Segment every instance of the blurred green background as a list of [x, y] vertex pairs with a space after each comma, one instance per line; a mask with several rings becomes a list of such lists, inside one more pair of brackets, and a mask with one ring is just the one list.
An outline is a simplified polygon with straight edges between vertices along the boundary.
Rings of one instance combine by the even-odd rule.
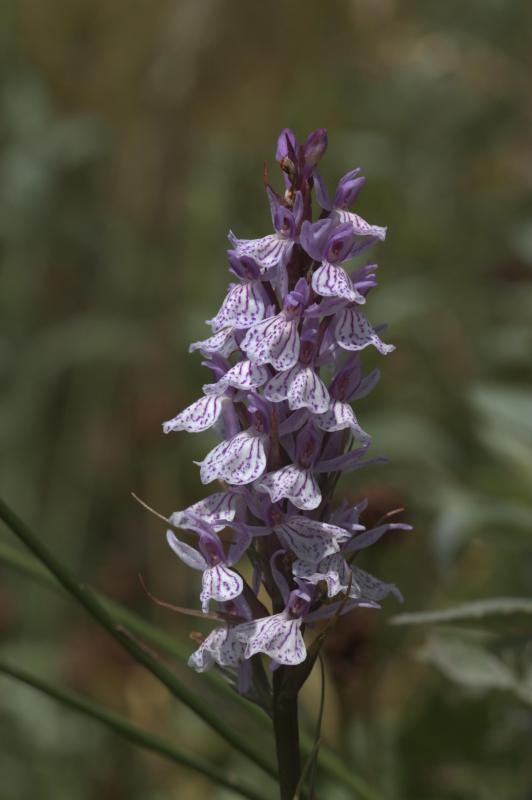
[[[274, 171], [275, 140], [282, 127], [291, 126], [301, 138], [318, 125], [328, 128], [330, 145], [322, 168], [330, 186], [352, 166], [361, 166], [368, 180], [356, 210], [373, 224], [388, 225], [388, 239], [375, 253], [382, 283], [367, 307], [373, 323], [388, 322], [387, 338], [399, 348], [387, 360], [366, 354], [368, 368], [379, 363], [384, 373], [376, 392], [357, 406], [362, 426], [374, 435], [374, 452], [389, 455], [393, 463], [349, 476], [339, 490], [353, 500], [370, 497], [369, 523], [401, 504], [415, 532], [391, 535], [364, 555], [363, 567], [401, 586], [406, 606], [348, 616], [328, 640], [325, 739], [390, 800], [531, 800], [532, 683], [530, 623], [523, 617], [439, 630], [393, 627], [388, 618], [399, 610], [442, 608], [482, 597], [532, 595], [532, 318], [532, 4], [526, 0], [339, 0], [260, 3], [241, 0], [3, 0], [0, 11], [0, 385], [1, 493], [82, 578], [186, 640], [192, 623], [147, 602], [136, 577], [141, 570], [151, 591], [175, 604], [196, 605], [197, 580], [168, 550], [161, 525], [130, 499], [132, 490], [166, 515], [205, 495], [192, 460], [201, 458], [215, 440], [208, 434], [162, 436], [160, 423], [197, 398], [208, 375], [187, 344], [207, 335], [203, 321], [217, 311], [228, 281], [225, 257], [227, 229], [249, 238], [269, 233], [269, 214], [262, 186], [263, 161]], [[165, 798], [231, 798], [193, 775], [145, 754], [26, 688], [0, 680], [0, 797], [4, 800], [161, 800]], [[1, 651], [10, 661], [100, 700], [138, 722], [250, 777], [259, 777], [122, 653], [70, 602], [0, 568]], [[313, 720], [318, 684], [312, 679], [304, 695], [305, 715]], [[320, 797], [340, 800], [349, 796], [322, 781]], [[202, 682], [179, 668], [192, 687]], [[14, 541], [3, 528], [0, 541]]]

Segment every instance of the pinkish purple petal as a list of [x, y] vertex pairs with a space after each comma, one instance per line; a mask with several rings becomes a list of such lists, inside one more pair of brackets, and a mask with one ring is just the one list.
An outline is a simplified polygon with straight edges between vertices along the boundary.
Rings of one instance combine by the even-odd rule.
[[202, 555], [197, 550], [178, 539], [172, 531], [168, 530], [166, 536], [168, 544], [180, 559], [182, 561], [188, 566], [194, 569], [202, 571], [208, 568], [208, 564]]
[[271, 402], [280, 402], [287, 399], [290, 385], [295, 376], [301, 368], [299, 364], [288, 370], [276, 373], [268, 382], [264, 388], [264, 397]]
[[345, 590], [349, 583], [350, 570], [348, 565], [341, 554], [337, 553], [324, 558], [319, 564], [299, 559], [294, 562], [292, 566], [293, 575], [314, 585], [322, 582], [326, 584], [328, 597], [333, 597]]

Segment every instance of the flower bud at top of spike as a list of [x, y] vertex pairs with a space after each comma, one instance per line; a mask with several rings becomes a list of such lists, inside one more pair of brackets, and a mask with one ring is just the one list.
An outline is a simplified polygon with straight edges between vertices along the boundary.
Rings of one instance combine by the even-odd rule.
[[285, 128], [278, 137], [276, 153], [276, 160], [280, 163], [286, 158], [294, 164], [297, 159], [297, 153], [298, 145], [296, 137], [293, 131], [289, 128]]
[[346, 174], [339, 182], [337, 187], [333, 205], [335, 208], [346, 209], [354, 203], [365, 183], [365, 177], [357, 175], [361, 170], [358, 168]]
[[300, 316], [307, 303], [309, 294], [308, 284], [306, 283], [305, 279], [299, 279], [293, 291], [289, 292], [283, 302], [283, 309], [287, 319], [292, 319], [295, 317]]
[[310, 174], [326, 151], [328, 143], [328, 138], [326, 128], [318, 128], [310, 133], [303, 147], [306, 174]]

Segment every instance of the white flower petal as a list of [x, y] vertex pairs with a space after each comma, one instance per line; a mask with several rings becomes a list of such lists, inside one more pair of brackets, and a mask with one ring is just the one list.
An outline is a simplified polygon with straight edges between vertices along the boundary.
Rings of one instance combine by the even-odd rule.
[[301, 560], [317, 564], [326, 557], [339, 551], [341, 543], [349, 539], [350, 535], [347, 531], [339, 527], [301, 516], [291, 516], [275, 529], [284, 544]]
[[216, 423], [222, 411], [223, 403], [223, 399], [218, 396], [209, 396], [201, 398], [186, 408], [175, 417], [163, 423], [163, 430], [165, 434], [174, 431], [200, 432], [208, 429]]
[[290, 385], [294, 378], [301, 369], [300, 365], [297, 364], [289, 370], [276, 373], [268, 382], [264, 388], [264, 397], [271, 402], [280, 402], [287, 399]]
[[180, 559], [182, 561], [188, 566], [194, 569], [202, 571], [209, 567], [204, 557], [196, 550], [194, 548], [179, 540], [172, 531], [168, 530], [166, 536], [168, 544]]
[[285, 498], [289, 499], [296, 507], [302, 510], [311, 510], [317, 508], [321, 501], [321, 493], [311, 470], [305, 470], [293, 464], [289, 464], [281, 469], [263, 476], [255, 485], [257, 491], [267, 493], [273, 503]]
[[237, 434], [228, 441], [223, 442], [212, 450], [200, 464], [201, 468], [200, 474], [202, 482], [206, 484], [218, 478], [234, 485], [242, 485], [252, 482], [261, 476], [266, 466], [267, 458], [266, 447], [267, 437], [258, 434], [251, 429]]
[[311, 366], [307, 366], [298, 370], [290, 384], [288, 392], [288, 396], [289, 406], [291, 410], [296, 410], [302, 408], [307, 408], [315, 414], [321, 413], [326, 411], [329, 405], [330, 401], [328, 390], [323, 382]]
[[403, 599], [401, 593], [395, 585], [383, 582], [358, 567], [352, 567], [352, 579], [349, 597], [355, 599], [369, 600], [378, 602], [392, 592], [402, 603]]
[[268, 269], [275, 267], [282, 261], [286, 260], [293, 246], [293, 242], [277, 234], [271, 234], [261, 238], [252, 240], [238, 239], [231, 232], [229, 238], [239, 256], [248, 256], [254, 259], [261, 269], [261, 273]]
[[208, 613], [209, 607], [209, 602], [211, 599], [221, 602], [229, 601], [237, 597], [242, 593], [243, 587], [243, 581], [240, 575], [223, 564], [219, 564], [204, 571], [202, 581], [202, 591], [200, 597], [202, 604], [202, 609], [204, 613]]
[[198, 349], [207, 354], [212, 354], [217, 353], [227, 358], [237, 347], [237, 343], [233, 333], [233, 328], [226, 328], [216, 333], [207, 339], [193, 343], [189, 347], [189, 352], [193, 352]]
[[326, 412], [315, 417], [315, 424], [322, 430], [329, 432], [333, 432], [345, 429], [350, 428], [356, 440], [360, 442], [369, 442], [371, 438], [360, 426], [350, 405], [339, 401], [333, 401]]
[[321, 266], [315, 271], [312, 277], [312, 287], [317, 294], [326, 297], [336, 297], [346, 299], [352, 302], [365, 303], [365, 297], [357, 291], [346, 271], [341, 267], [324, 261]]
[[355, 213], [340, 209], [335, 209], [334, 214], [340, 224], [349, 223], [352, 227], [353, 231], [358, 235], [367, 236], [367, 235], [374, 236], [383, 241], [386, 237], [387, 227], [375, 226], [370, 224], [361, 217]]
[[241, 344], [241, 348], [247, 355], [250, 360], [259, 365], [270, 363], [279, 371], [288, 370], [296, 364], [299, 356], [300, 344], [298, 329], [298, 320], [286, 320], [283, 313], [268, 318], [250, 328]]
[[198, 672], [204, 672], [211, 668], [215, 662], [221, 666], [238, 667], [244, 657], [245, 645], [234, 637], [233, 630], [220, 627], [213, 630], [206, 638], [195, 652], [190, 657], [187, 664]]
[[228, 326], [239, 329], [247, 328], [263, 319], [266, 309], [266, 303], [259, 281], [251, 281], [240, 285], [236, 285], [231, 288], [220, 309], [216, 316], [208, 321], [215, 333]]
[[337, 553], [323, 559], [318, 565], [302, 560], [296, 560], [292, 565], [293, 576], [315, 585], [323, 581], [326, 584], [328, 597], [333, 597], [345, 590], [349, 582], [350, 568], [341, 554]]
[[353, 308], [347, 308], [338, 314], [335, 329], [335, 336], [338, 343], [342, 348], [352, 351], [358, 351], [363, 349], [370, 345], [374, 345], [381, 354], [385, 355], [391, 352], [395, 349], [395, 345], [385, 344], [371, 326], [365, 317], [357, 310]]
[[207, 395], [216, 394], [221, 394], [229, 387], [245, 390], [257, 388], [261, 386], [268, 380], [269, 374], [266, 367], [255, 364], [248, 360], [243, 360], [235, 365], [224, 375], [216, 383], [204, 385], [203, 390]]
[[215, 531], [219, 531], [226, 527], [227, 523], [232, 521], [235, 517], [238, 503], [241, 498], [236, 493], [229, 492], [217, 492], [203, 499], [181, 511], [173, 512], [168, 521], [176, 527], [182, 527], [186, 529], [190, 514], [202, 519], [213, 527]]
[[280, 664], [289, 665], [296, 665], [303, 662], [306, 657], [306, 650], [301, 630], [302, 619], [298, 618], [291, 619], [285, 611], [275, 615], [239, 625], [234, 629], [236, 638], [247, 643], [245, 657], [250, 658], [257, 653], [264, 653]]

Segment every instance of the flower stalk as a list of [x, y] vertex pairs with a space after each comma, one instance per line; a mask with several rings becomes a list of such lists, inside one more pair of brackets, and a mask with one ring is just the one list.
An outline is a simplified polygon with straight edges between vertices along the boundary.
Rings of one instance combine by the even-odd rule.
[[[301, 774], [296, 697], [319, 652], [307, 652], [303, 631], [359, 607], [376, 609], [389, 593], [401, 599], [399, 589], [370, 575], [353, 563], [355, 556], [389, 531], [410, 529], [407, 524], [388, 521], [368, 531], [360, 520], [367, 503], [333, 505], [332, 494], [341, 475], [384, 461], [379, 457], [367, 457], [372, 439], [359, 423], [352, 404], [369, 393], [380, 377], [377, 369], [364, 376], [361, 354], [368, 346], [387, 356], [395, 347], [383, 341], [363, 312], [369, 294], [376, 286], [376, 264], [362, 260], [369, 248], [386, 237], [386, 228], [368, 223], [351, 209], [365, 182], [358, 168], [341, 177], [332, 199], [317, 167], [328, 146], [325, 129], [314, 130], [301, 145], [291, 130], [285, 129], [278, 139], [276, 155], [285, 187], [279, 192], [264, 178], [274, 231], [256, 239], [242, 239], [229, 232], [228, 268], [235, 277], [217, 314], [208, 321], [212, 335], [189, 346], [201, 352], [214, 378], [203, 387], [203, 396], [162, 425], [165, 431], [201, 432], [214, 427], [222, 440], [199, 463], [202, 484], [218, 481], [222, 489], [169, 517], [168, 543], [181, 561], [201, 573], [200, 607], [206, 616], [214, 606], [222, 624], [212, 630], [189, 659], [189, 665], [201, 673], [216, 667], [231, 675], [234, 687], [242, 695], [272, 711], [279, 766], [281, 798], [286, 800], [296, 793]], [[256, 686], [257, 657], [269, 659], [271, 677], [264, 702], [264, 679]], [[252, 577], [248, 583], [238, 569], [239, 560], [247, 554], [252, 564]], [[194, 543], [183, 542], [173, 533], [176, 528], [188, 531]]]

